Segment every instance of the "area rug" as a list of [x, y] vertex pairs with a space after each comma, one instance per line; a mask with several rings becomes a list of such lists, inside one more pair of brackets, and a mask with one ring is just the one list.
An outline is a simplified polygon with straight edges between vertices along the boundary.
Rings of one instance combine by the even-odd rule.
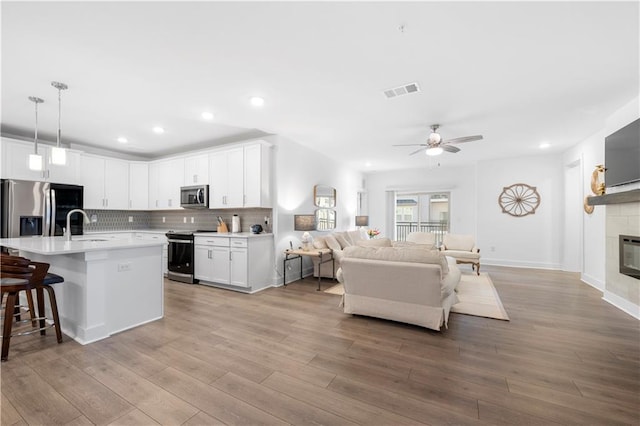
[[463, 274], [459, 283], [456, 289], [458, 295], [459, 303], [452, 306], [451, 312], [503, 320], [509, 320], [507, 313], [491, 280], [487, 273], [481, 273], [480, 276]]
[[342, 283], [335, 285], [323, 291], [326, 293], [334, 294], [339, 295], [343, 295], [344, 293], [344, 288]]

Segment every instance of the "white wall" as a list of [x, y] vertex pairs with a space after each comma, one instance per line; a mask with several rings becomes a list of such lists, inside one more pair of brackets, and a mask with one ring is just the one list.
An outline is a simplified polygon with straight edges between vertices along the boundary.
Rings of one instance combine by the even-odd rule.
[[[604, 290], [605, 284], [605, 231], [606, 209], [601, 206], [596, 206], [592, 214], [584, 213], [581, 219], [583, 223], [583, 233], [582, 237], [583, 243], [583, 269], [580, 278], [585, 282], [600, 290]], [[604, 143], [605, 131], [601, 130], [573, 147], [563, 154], [563, 167], [576, 161], [581, 161], [583, 177], [582, 198], [593, 195], [590, 188], [591, 175], [596, 165], [604, 164]], [[576, 220], [576, 218], [565, 215], [565, 221]], [[573, 189], [567, 188], [568, 192]]]
[[[357, 193], [362, 187], [362, 174], [354, 171], [342, 164], [334, 161], [316, 151], [312, 150], [284, 137], [273, 138], [274, 144], [274, 161], [273, 161], [275, 197], [273, 216], [273, 231], [275, 235], [276, 263], [274, 282], [282, 284], [283, 260], [283, 251], [289, 247], [290, 240], [295, 248], [300, 246], [301, 231], [294, 231], [294, 214], [314, 214], [316, 208], [313, 199], [313, 186], [320, 184], [335, 187], [337, 195], [336, 207], [337, 219], [337, 230], [355, 229], [355, 219], [357, 204]], [[287, 282], [299, 278], [299, 263], [292, 261], [291, 277], [287, 271]], [[312, 267], [309, 259], [305, 259], [304, 274], [310, 273]], [[312, 236], [325, 235], [328, 233], [313, 231]]]
[[[477, 239], [481, 252], [483, 263], [500, 265], [555, 269], [560, 267], [562, 241], [563, 207], [562, 196], [564, 189], [560, 155], [546, 155], [486, 161], [478, 163], [477, 200]], [[504, 187], [517, 183], [523, 183], [536, 188], [540, 198], [540, 203], [534, 214], [518, 217], [503, 213], [497, 200]]]

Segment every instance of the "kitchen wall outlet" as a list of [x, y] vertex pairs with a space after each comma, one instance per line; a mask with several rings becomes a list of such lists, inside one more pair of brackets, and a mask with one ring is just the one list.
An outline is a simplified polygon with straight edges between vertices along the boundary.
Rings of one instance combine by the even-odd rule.
[[183, 223], [187, 223], [187, 218], [185, 217], [183, 217]]
[[166, 221], [166, 217], [163, 216], [162, 219], [162, 223], [165, 223]]
[[119, 263], [118, 266], [118, 272], [129, 271], [131, 271], [132, 267], [132, 264], [129, 262], [125, 262], [127, 263]]
[[133, 216], [129, 216], [128, 219], [129, 222], [133, 222]]
[[194, 217], [189, 218], [191, 219], [191, 220], [192, 225], [195, 221], [194, 222]]

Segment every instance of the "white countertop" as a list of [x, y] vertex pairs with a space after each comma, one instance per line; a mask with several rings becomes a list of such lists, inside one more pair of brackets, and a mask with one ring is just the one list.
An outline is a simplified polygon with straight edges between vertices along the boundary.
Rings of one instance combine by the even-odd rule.
[[[99, 241], [91, 241], [95, 238], [90, 235], [84, 235], [80, 236], [74, 236], [72, 241], [68, 241], [63, 237], [34, 237], [12, 238], [0, 239], [0, 245], [22, 251], [46, 255], [55, 255], [110, 250], [126, 249], [157, 246], [163, 246], [166, 242], [155, 240], [125, 239], [118, 239]], [[100, 237], [95, 237], [96, 240]]]

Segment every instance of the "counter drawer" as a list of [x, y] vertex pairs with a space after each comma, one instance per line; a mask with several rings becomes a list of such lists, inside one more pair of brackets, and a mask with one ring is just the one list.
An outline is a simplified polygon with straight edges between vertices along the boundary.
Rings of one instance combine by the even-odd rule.
[[194, 244], [199, 245], [219, 246], [222, 247], [229, 247], [229, 238], [225, 237], [216, 237], [214, 236], [208, 237], [194, 236]]
[[248, 247], [248, 243], [247, 239], [243, 238], [231, 238], [230, 241], [230, 246], [233, 247], [241, 247], [245, 248]]

